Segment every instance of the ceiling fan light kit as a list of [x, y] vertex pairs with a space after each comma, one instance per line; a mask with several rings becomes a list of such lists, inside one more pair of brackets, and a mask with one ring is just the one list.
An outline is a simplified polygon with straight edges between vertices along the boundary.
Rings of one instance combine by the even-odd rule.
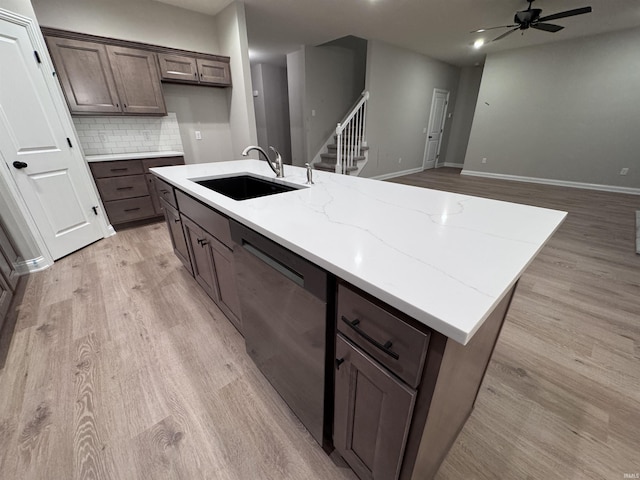
[[516, 12], [514, 19], [514, 24], [480, 29], [470, 32], [473, 33], [480, 33], [489, 30], [504, 28], [509, 28], [509, 30], [491, 41], [494, 42], [502, 39], [518, 30], [525, 30], [532, 28], [546, 32], [555, 33], [565, 28], [562, 26], [546, 22], [588, 13], [592, 12], [592, 7], [583, 7], [541, 17], [542, 9], [536, 8], [532, 8], [532, 4], [534, 0], [528, 0], [529, 5], [526, 10]]

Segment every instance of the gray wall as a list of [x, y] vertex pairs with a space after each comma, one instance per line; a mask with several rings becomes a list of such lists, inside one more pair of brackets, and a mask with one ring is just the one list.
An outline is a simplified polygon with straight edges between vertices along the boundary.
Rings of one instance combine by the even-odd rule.
[[29, 18], [35, 18], [35, 14], [30, 0], [0, 0], [0, 7], [12, 12], [25, 16]]
[[[368, 161], [360, 176], [373, 177], [422, 167], [425, 149], [426, 135], [422, 130], [427, 129], [434, 87], [450, 91], [448, 111], [453, 111], [456, 100], [456, 92], [459, 76], [459, 68], [450, 65], [413, 52], [378, 41], [370, 41], [368, 49], [367, 74], [367, 88], [371, 95], [367, 112], [367, 141], [370, 148]], [[451, 120], [447, 118], [440, 154], [440, 160], [446, 159]]]
[[283, 67], [267, 64], [252, 65], [252, 76], [253, 90], [257, 92], [257, 96], [254, 96], [254, 106], [256, 113], [256, 123], [258, 138], [258, 144], [265, 149], [273, 145], [281, 154], [286, 163], [291, 163], [291, 146], [289, 112], [289, 103], [287, 83], [287, 70]]
[[[640, 42], [640, 28], [491, 55], [487, 58], [464, 167], [467, 170], [637, 188], [640, 184], [640, 132], [639, 128], [640, 82], [640, 65], [638, 54]], [[622, 167], [631, 168], [628, 176], [619, 176]], [[487, 164], [480, 163], [483, 157], [487, 158]]]
[[362, 69], [356, 60], [356, 53], [350, 49], [332, 46], [311, 47], [305, 46], [305, 82], [304, 120], [306, 136], [306, 158], [302, 163], [311, 162], [329, 137], [335, 130], [337, 123], [342, 120], [362, 92], [364, 80]]
[[293, 165], [303, 166], [306, 161], [306, 138], [304, 121], [305, 103], [304, 93], [305, 87], [305, 50], [303, 48], [298, 51], [287, 54], [287, 76], [289, 99], [289, 108], [291, 147], [291, 157]]
[[446, 159], [441, 157], [439, 165], [445, 162], [462, 166], [464, 162], [465, 156], [473, 121], [482, 76], [483, 66], [461, 67], [460, 78], [457, 89], [455, 108], [452, 119], [449, 139], [446, 151]]

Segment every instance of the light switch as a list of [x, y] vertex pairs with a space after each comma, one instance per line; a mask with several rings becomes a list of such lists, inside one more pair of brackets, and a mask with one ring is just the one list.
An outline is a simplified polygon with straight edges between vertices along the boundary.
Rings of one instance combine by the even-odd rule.
[[196, 140], [201, 140], [202, 138], [202, 136], [201, 131], [195, 131], [195, 136]]
[[316, 110], [314, 109], [312, 109], [311, 112], [312, 117], [315, 117], [316, 115]]

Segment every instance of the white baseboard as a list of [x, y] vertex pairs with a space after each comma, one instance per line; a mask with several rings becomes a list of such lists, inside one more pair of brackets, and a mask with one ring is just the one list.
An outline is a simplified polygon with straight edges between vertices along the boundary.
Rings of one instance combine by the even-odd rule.
[[107, 238], [111, 236], [116, 235], [116, 232], [114, 228], [110, 223], [107, 228], [107, 235], [104, 236], [104, 238]]
[[20, 262], [15, 265], [16, 271], [21, 275], [37, 272], [46, 269], [52, 265], [42, 256], [36, 258], [27, 260]]
[[445, 162], [441, 165], [438, 166], [443, 167], [449, 167], [458, 168], [462, 169], [464, 167], [464, 163], [457, 163], [449, 162]]
[[622, 193], [636, 195], [640, 195], [640, 188], [625, 187], [587, 183], [561, 180], [503, 174], [467, 170], [463, 169], [461, 173], [463, 175], [523, 182], [567, 187], [618, 193]]
[[397, 172], [394, 172], [373, 177], [369, 177], [377, 180], [384, 180], [416, 173], [422, 172], [423, 168], [422, 167], [418, 167], [418, 168], [411, 169]]

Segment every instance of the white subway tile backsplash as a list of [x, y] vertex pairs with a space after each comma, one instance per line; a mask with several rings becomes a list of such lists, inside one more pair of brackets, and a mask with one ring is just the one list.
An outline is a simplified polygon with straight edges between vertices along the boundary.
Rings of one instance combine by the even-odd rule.
[[[86, 155], [156, 151], [183, 151], [177, 118], [175, 113], [170, 113], [165, 117], [155, 119], [131, 117], [77, 117], [73, 118], [80, 142]], [[106, 137], [106, 141], [101, 141], [101, 135]]]

